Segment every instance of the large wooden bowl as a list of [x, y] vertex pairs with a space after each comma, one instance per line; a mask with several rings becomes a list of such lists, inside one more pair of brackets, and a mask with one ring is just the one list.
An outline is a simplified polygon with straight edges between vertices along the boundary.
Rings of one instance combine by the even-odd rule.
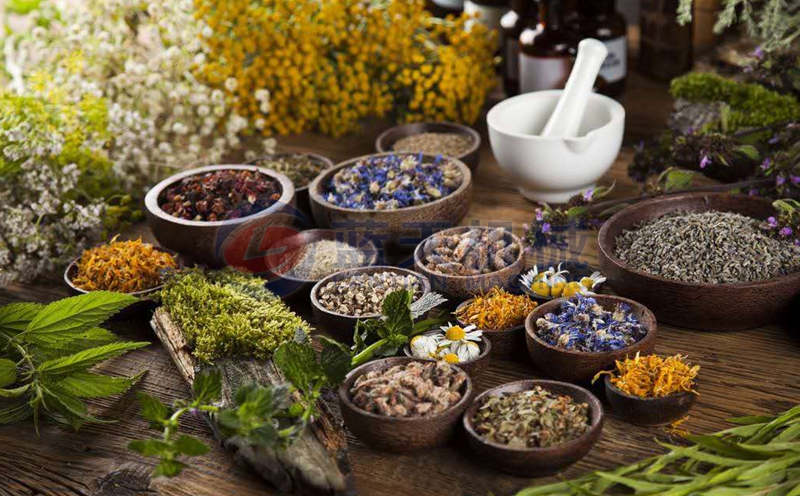
[[[295, 197], [294, 185], [285, 175], [269, 169], [246, 165], [214, 165], [189, 170], [170, 176], [149, 190], [145, 198], [145, 207], [148, 223], [159, 244], [178, 253], [190, 261], [212, 267], [233, 266], [256, 273], [261, 272], [262, 263], [247, 254], [251, 245], [260, 246], [263, 240], [297, 233], [293, 227], [299, 218], [294, 207]], [[216, 221], [203, 221], [187, 220], [171, 216], [160, 208], [160, 196], [165, 189], [186, 177], [221, 170], [246, 170], [259, 172], [278, 182], [281, 188], [281, 198], [269, 208], [255, 214], [235, 219]]]
[[[527, 477], [548, 475], [561, 471], [584, 457], [596, 443], [601, 435], [604, 417], [601, 403], [592, 393], [581, 387], [557, 381], [539, 380], [523, 380], [510, 383], [488, 390], [477, 397], [467, 410], [462, 420], [471, 449], [477, 454], [481, 462], [485, 462], [504, 472]], [[581, 436], [562, 445], [542, 448], [517, 448], [484, 439], [475, 430], [473, 419], [478, 409], [488, 397], [531, 390], [537, 385], [555, 394], [571, 396], [577, 402], [589, 404], [590, 429]]]
[[479, 133], [470, 127], [460, 124], [449, 122], [417, 122], [396, 126], [389, 129], [379, 135], [375, 142], [376, 150], [381, 153], [386, 152], [398, 152], [393, 149], [396, 142], [407, 137], [427, 133], [449, 133], [462, 135], [471, 139], [472, 143], [469, 149], [464, 153], [455, 157], [465, 163], [474, 172], [479, 166], [481, 138]]
[[[508, 290], [517, 285], [519, 277], [525, 266], [525, 248], [520, 238], [509, 231], [505, 231], [505, 239], [519, 247], [519, 253], [513, 263], [500, 270], [484, 274], [470, 275], [449, 275], [427, 268], [424, 263], [424, 248], [427, 238], [418, 244], [414, 252], [414, 259], [415, 271], [425, 275], [431, 283], [432, 289], [448, 298], [452, 302], [456, 303], [469, 299], [478, 294], [484, 294], [496, 286]], [[437, 234], [460, 234], [475, 228], [488, 231], [489, 227], [464, 226], [447, 229]]]
[[[476, 380], [483, 376], [488, 367], [490, 355], [492, 351], [492, 347], [491, 342], [484, 333], [480, 342], [478, 342], [480, 353], [478, 357], [472, 360], [457, 363], [456, 365], [464, 371], [474, 380]], [[406, 343], [403, 347], [403, 352], [406, 357], [415, 358], [419, 360], [434, 361], [434, 358], [418, 358], [413, 355], [410, 347], [410, 343]], [[435, 330], [430, 332], [424, 333], [429, 335], [434, 334], [441, 334], [439, 330]]]
[[[421, 240], [431, 233], [449, 227], [457, 225], [466, 214], [470, 206], [472, 198], [472, 177], [469, 167], [459, 160], [452, 159], [460, 170], [462, 178], [461, 184], [455, 191], [437, 200], [421, 205], [391, 210], [366, 210], [340, 207], [329, 202], [324, 197], [324, 190], [326, 185], [337, 172], [353, 165], [360, 160], [394, 154], [382, 153], [359, 157], [341, 163], [319, 175], [309, 186], [309, 192], [312, 212], [317, 225], [322, 228], [342, 228], [364, 232], [382, 243], [384, 248], [390, 251], [410, 251]], [[437, 160], [435, 156], [423, 155], [423, 161], [430, 162]]]
[[622, 360], [627, 356], [634, 357], [636, 353], [649, 354], [653, 352], [656, 343], [657, 329], [656, 317], [645, 306], [632, 300], [611, 295], [594, 295], [593, 298], [606, 310], [612, 311], [618, 303], [626, 303], [647, 332], [642, 339], [620, 350], [603, 352], [588, 352], [564, 349], [549, 344], [537, 335], [537, 320], [549, 313], [559, 314], [564, 297], [539, 306], [526, 318], [525, 327], [526, 343], [531, 360], [542, 372], [553, 378], [570, 382], [588, 384], [598, 372], [613, 368], [617, 360]]
[[687, 328], [706, 330], [738, 330], [762, 326], [775, 320], [795, 302], [800, 294], [800, 272], [761, 281], [724, 284], [704, 284], [679, 282], [634, 269], [615, 256], [615, 239], [624, 230], [628, 230], [640, 223], [677, 211], [703, 212], [712, 210], [733, 212], [763, 220], [775, 212], [769, 200], [743, 195], [733, 195], [722, 193], [695, 193], [648, 200], [629, 207], [616, 214], [603, 225], [598, 236], [600, 269], [608, 279], [608, 284], [619, 294], [634, 298], [652, 310], [660, 322]]

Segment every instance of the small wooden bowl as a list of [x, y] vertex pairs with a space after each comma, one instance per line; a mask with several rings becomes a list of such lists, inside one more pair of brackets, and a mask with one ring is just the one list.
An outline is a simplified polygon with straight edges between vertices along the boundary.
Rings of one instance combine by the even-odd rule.
[[[487, 391], [478, 396], [467, 410], [462, 420], [471, 449], [476, 453], [481, 461], [485, 461], [501, 471], [516, 475], [529, 477], [549, 475], [561, 471], [584, 457], [598, 441], [602, 431], [604, 416], [601, 403], [593, 394], [584, 388], [563, 382], [544, 380], [523, 380], [505, 384]], [[531, 390], [537, 385], [555, 394], [571, 396], [575, 401], [589, 404], [590, 429], [580, 437], [562, 445], [543, 448], [514, 448], [484, 439], [475, 430], [473, 420], [478, 409], [488, 397]]]
[[592, 297], [606, 310], [613, 310], [617, 303], [627, 303], [632, 312], [648, 331], [641, 340], [617, 351], [599, 352], [587, 352], [563, 349], [549, 344], [538, 336], [536, 321], [549, 313], [559, 313], [561, 305], [565, 298], [557, 299], [539, 306], [527, 318], [525, 324], [527, 348], [532, 361], [541, 371], [556, 379], [578, 383], [590, 383], [598, 372], [613, 368], [617, 360], [621, 360], [628, 356], [634, 356], [638, 351], [642, 354], [651, 354], [655, 348], [657, 332], [656, 318], [644, 305], [628, 299], [609, 295], [596, 295]]
[[713, 210], [737, 213], [759, 219], [765, 219], [775, 212], [770, 200], [744, 195], [733, 195], [725, 193], [692, 193], [648, 200], [625, 208], [606, 221], [600, 230], [598, 240], [600, 268], [615, 291], [622, 295], [634, 297], [649, 307], [662, 322], [681, 327], [705, 330], [738, 330], [762, 326], [775, 320], [795, 304], [800, 293], [800, 272], [755, 282], [720, 284], [685, 283], [650, 274], [633, 268], [615, 256], [615, 240], [622, 232], [642, 223], [676, 211], [700, 212]]
[[646, 426], [657, 426], [669, 424], [684, 417], [696, 402], [697, 394], [690, 392], [678, 393], [661, 398], [643, 398], [628, 394], [621, 391], [611, 383], [610, 377], [605, 376], [605, 393], [614, 413], [618, 415], [631, 424]]
[[[560, 263], [562, 268], [570, 273], [566, 278], [568, 283], [576, 281], [579, 282], [584, 277], [589, 277], [594, 273], [600, 271], [590, 266], [570, 261], [565, 261], [553, 264], [537, 264], [536, 267], [540, 273], [552, 267], [558, 267]], [[523, 292], [536, 301], [540, 303], [545, 303], [558, 298], [552, 297], [544, 297], [535, 293], [528, 287], [521, 283], [521, 277], [528, 271], [522, 271], [520, 278], [520, 286]], [[591, 291], [598, 294], [606, 282], [601, 282], [593, 287]]]
[[[472, 400], [473, 390], [472, 382], [468, 374], [463, 389], [461, 399], [444, 412], [432, 416], [399, 418], [383, 416], [362, 410], [351, 401], [349, 391], [356, 379], [367, 372], [386, 369], [398, 365], [421, 360], [405, 357], [392, 357], [366, 363], [351, 371], [338, 389], [339, 402], [344, 423], [358, 438], [370, 445], [383, 450], [395, 452], [408, 452], [438, 446], [446, 443], [454, 434], [460, 418]], [[452, 367], [459, 369], [458, 365]]]
[[[348, 228], [368, 233], [376, 239], [381, 239], [384, 250], [397, 252], [408, 251], [421, 239], [433, 231], [437, 231], [449, 226], [456, 226], [466, 214], [471, 204], [472, 196], [472, 175], [469, 168], [461, 161], [452, 158], [461, 172], [462, 180], [460, 186], [448, 195], [426, 204], [391, 210], [366, 210], [340, 207], [326, 201], [324, 193], [326, 185], [336, 173], [361, 161], [373, 157], [396, 155], [392, 153], [385, 153], [362, 156], [343, 162], [320, 174], [309, 186], [311, 208], [317, 225], [322, 228], [335, 228], [344, 226]], [[430, 162], [437, 160], [435, 156], [423, 155], [423, 161]]]
[[420, 280], [421, 296], [431, 291], [431, 286], [425, 277], [410, 270], [389, 266], [372, 266], [346, 270], [335, 273], [321, 280], [314, 285], [310, 293], [313, 315], [316, 323], [321, 325], [338, 340], [349, 342], [353, 342], [353, 333], [357, 321], [380, 316], [378, 314], [370, 315], [363, 315], [359, 317], [347, 315], [329, 310], [320, 303], [319, 296], [320, 289], [330, 282], [345, 279], [356, 274], [369, 274], [381, 272], [392, 272], [403, 275], [412, 275]]
[[[484, 334], [481, 340], [478, 344], [481, 352], [476, 359], [465, 362], [461, 362], [456, 365], [466, 372], [474, 381], [482, 376], [488, 367], [489, 357], [492, 351], [492, 345], [490, 341]], [[405, 356], [427, 361], [434, 361], [433, 357], [424, 359], [413, 357], [410, 347], [410, 342], [403, 346]], [[433, 332], [438, 333], [438, 331]]]
[[[458, 275], [449, 275], [428, 269], [424, 264], [424, 246], [428, 238], [419, 243], [414, 252], [414, 259], [415, 271], [424, 275], [430, 281], [433, 290], [442, 294], [452, 301], [458, 302], [471, 298], [476, 294], [485, 293], [496, 286], [508, 290], [512, 289], [518, 283], [518, 279], [525, 266], [525, 248], [520, 239], [510, 231], [506, 231], [506, 239], [519, 247], [519, 252], [515, 261], [505, 268], [490, 273], [464, 276]], [[489, 227], [462, 226], [444, 230], [437, 234], [460, 234], [475, 228], [488, 231]]]
[[[265, 238], [274, 238], [276, 235], [297, 232], [291, 228], [298, 222], [298, 215], [294, 206], [295, 198], [295, 187], [285, 175], [272, 170], [248, 165], [214, 165], [184, 171], [169, 177], [150, 189], [145, 197], [145, 208], [148, 224], [160, 245], [175, 251], [193, 262], [216, 268], [231, 265], [249, 270], [254, 273], [259, 273], [262, 266], [260, 259], [252, 260], [247, 258], [247, 249], [253, 240], [261, 241]], [[187, 177], [221, 170], [243, 170], [256, 171], [267, 176], [279, 183], [281, 188], [281, 196], [278, 201], [268, 208], [255, 214], [234, 219], [218, 221], [203, 221], [187, 220], [171, 216], [160, 208], [160, 198], [164, 190], [173, 184]]]
[[[374, 266], [378, 258], [378, 250], [373, 241], [362, 233], [321, 229], [311, 229], [309, 230], [301, 231], [294, 235], [287, 238], [280, 238], [268, 246], [266, 251], [274, 253], [276, 265], [282, 263], [281, 256], [288, 251], [298, 249], [305, 245], [321, 240], [327, 240], [343, 242], [361, 250], [368, 257], [364, 267]], [[288, 270], [292, 267], [277, 270], [270, 266], [270, 270], [278, 279], [270, 282], [270, 289], [282, 296], [293, 296], [306, 295], [312, 286], [321, 279], [306, 279], [292, 275]]]
[[427, 133], [450, 133], [462, 135], [469, 137], [472, 141], [472, 145], [468, 151], [458, 156], [454, 157], [462, 161], [474, 172], [479, 166], [481, 138], [479, 133], [470, 127], [461, 124], [449, 122], [420, 122], [396, 126], [389, 129], [378, 136], [375, 143], [376, 150], [381, 153], [386, 152], [415, 152], [413, 151], [401, 151], [392, 149], [396, 142], [409, 136]]
[[[266, 161], [277, 158], [300, 155], [309, 157], [322, 165], [322, 171], [334, 167], [333, 161], [326, 157], [315, 153], [299, 152], [281, 152], [259, 157], [249, 162], [250, 165], [257, 165], [261, 161]], [[313, 224], [308, 190], [312, 179], [307, 185], [299, 187], [295, 184], [295, 205], [297, 209], [305, 218], [308, 225]]]
[[[525, 323], [503, 330], [492, 330], [480, 329], [492, 344], [492, 358], [507, 359], [519, 356], [524, 355], [525, 337]], [[454, 313], [455, 315], [462, 308], [472, 302], [475, 298], [471, 298], [458, 305]], [[471, 325], [456, 317], [458, 324], [463, 327]]]

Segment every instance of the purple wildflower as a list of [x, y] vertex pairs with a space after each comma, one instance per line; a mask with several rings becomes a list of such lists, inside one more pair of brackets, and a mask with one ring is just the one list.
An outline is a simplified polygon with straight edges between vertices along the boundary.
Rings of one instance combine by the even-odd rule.
[[785, 184], [786, 183], [786, 179], [784, 176], [778, 175], [780, 176], [776, 176], [776, 184], [777, 186], [781, 186]]
[[759, 59], [763, 59], [764, 53], [763, 49], [761, 46], [757, 46], [753, 52], [752, 54], [755, 58]]
[[772, 216], [767, 219], [767, 222], [770, 228], [775, 228], [779, 225], [778, 224], [776, 217]]
[[761, 165], [761, 169], [763, 170], [767, 170], [770, 168], [771, 164], [771, 160], [768, 156]]
[[583, 199], [588, 202], [589, 201], [591, 201], [594, 193], [594, 189], [592, 188], [589, 189], [583, 192]]
[[792, 175], [790, 178], [791, 183], [795, 185], [800, 184], [800, 176]]
[[787, 226], [787, 227], [782, 228], [779, 233], [782, 236], [787, 237], [792, 235], [794, 233], [793, 232], [792, 228]]
[[773, 145], [778, 143], [780, 140], [780, 136], [778, 135], [774, 135], [769, 141], [768, 139], [768, 143]]
[[544, 213], [542, 209], [536, 209], [535, 213], [535, 217], [537, 221], [541, 222], [544, 218]]
[[547, 222], [546, 222], [542, 224], [541, 231], [544, 233], [549, 233], [551, 230], [551, 224]]
[[800, 246], [800, 239], [795, 239], [794, 241], [794, 245], [796, 246]]
[[748, 193], [749, 195], [750, 196], [757, 196], [759, 195], [759, 191], [758, 190], [754, 188], [755, 189], [750, 189]]
[[709, 164], [713, 163], [712, 162], [711, 158], [704, 152], [703, 154], [699, 165], [701, 169], [702, 169], [706, 168]]

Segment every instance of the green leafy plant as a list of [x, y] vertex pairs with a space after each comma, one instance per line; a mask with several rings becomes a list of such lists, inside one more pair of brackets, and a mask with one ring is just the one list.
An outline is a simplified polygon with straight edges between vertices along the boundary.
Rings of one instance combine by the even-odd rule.
[[108, 376], [90, 371], [92, 367], [108, 359], [150, 344], [146, 342], [122, 342], [111, 332], [98, 326], [105, 320], [137, 299], [124, 294], [99, 291], [64, 299], [45, 305], [34, 303], [14, 303], [0, 307], [0, 424], [10, 424], [33, 417], [38, 430], [39, 419], [43, 414], [57, 422], [77, 430], [86, 422], [106, 422], [89, 415], [83, 399], [106, 397], [125, 393], [142, 375], [129, 378]]
[[445, 298], [435, 292], [428, 293], [412, 303], [413, 293], [407, 290], [398, 290], [387, 295], [382, 305], [382, 316], [377, 318], [362, 320], [357, 322], [354, 334], [354, 340], [352, 366], [356, 367], [371, 360], [376, 356], [394, 356], [402, 346], [409, 342], [411, 338], [428, 330], [434, 326], [443, 323], [447, 319], [435, 317], [416, 321], [429, 311], [445, 302]]

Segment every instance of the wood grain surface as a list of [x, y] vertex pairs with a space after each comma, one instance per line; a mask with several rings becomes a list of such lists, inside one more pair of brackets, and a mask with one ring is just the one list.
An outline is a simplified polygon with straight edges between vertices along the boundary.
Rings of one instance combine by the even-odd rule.
[[[236, 464], [233, 455], [218, 446], [207, 456], [192, 461], [192, 468], [176, 479], [149, 481], [148, 472], [155, 464], [125, 449], [129, 441], [154, 434], [139, 415], [134, 393], [118, 398], [91, 402], [91, 414], [122, 420], [115, 425], [87, 426], [77, 434], [44, 425], [38, 439], [31, 423], [0, 428], [0, 495], [125, 495], [204, 496], [273, 494], [257, 475]], [[796, 322], [731, 333], [707, 333], [660, 325], [656, 352], [666, 354], [682, 353], [701, 366], [702, 392], [684, 427], [694, 432], [712, 432], [726, 427], [724, 419], [733, 415], [774, 414], [800, 402], [800, 333]], [[556, 480], [515, 477], [490, 469], [483, 461], [471, 455], [463, 437], [446, 446], [408, 455], [387, 454], [367, 447], [348, 433], [349, 457], [359, 495], [485, 495], [491, 492], [503, 496], [528, 486]], [[138, 388], [167, 401], [191, 394], [170, 357], [149, 328], [146, 315], [136, 320], [112, 323], [113, 330], [126, 338], [150, 340], [153, 344], [102, 365], [106, 372], [130, 375], [142, 370], [149, 371]], [[606, 180], [618, 182], [613, 197], [635, 194], [637, 186], [627, 178], [626, 167], [632, 156], [631, 145], [658, 132], [665, 123], [671, 104], [665, 86], [631, 73], [624, 103], [627, 111], [626, 145]], [[463, 223], [507, 225], [519, 234], [532, 215], [533, 205], [517, 193], [513, 181], [498, 168], [485, 139], [480, 164], [474, 179], [474, 201]], [[660, 427], [642, 428], [623, 423], [610, 411], [601, 438], [589, 455], [561, 475], [571, 478], [593, 469], [606, 469], [660, 452], [652, 439], [668, 437]], [[387, 126], [382, 123], [366, 123], [361, 134], [344, 138], [331, 138], [310, 134], [278, 140], [285, 150], [313, 150], [337, 161], [372, 152], [375, 138]], [[495, 360], [476, 384], [476, 393], [511, 381], [544, 377], [529, 361]], [[46, 302], [68, 295], [66, 286], [57, 278], [26, 285], [14, 285], [0, 290], [0, 303], [28, 300]], [[529, 264], [574, 258], [597, 266], [596, 232], [580, 232], [573, 235], [571, 252], [548, 249], [535, 255]], [[187, 432], [212, 443], [209, 428], [200, 419], [187, 421]], [[292, 302], [303, 315], [312, 315], [307, 301]], [[142, 226], [136, 226], [145, 237], [152, 239]], [[485, 138], [486, 126], [478, 126]]]

